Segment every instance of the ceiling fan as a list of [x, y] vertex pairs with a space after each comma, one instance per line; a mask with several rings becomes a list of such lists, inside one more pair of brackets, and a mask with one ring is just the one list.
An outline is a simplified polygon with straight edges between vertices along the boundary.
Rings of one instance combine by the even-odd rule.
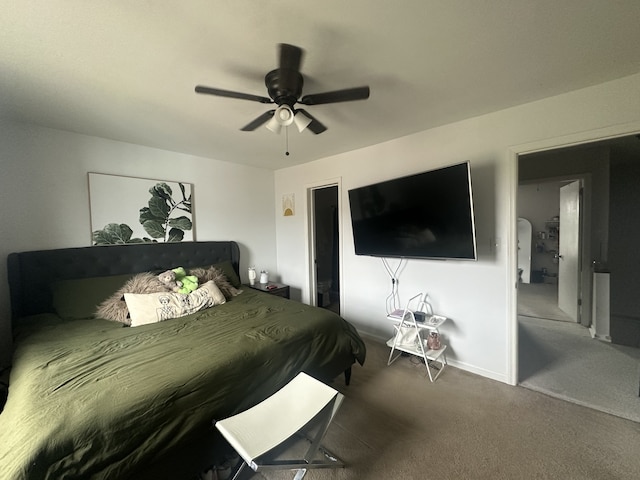
[[209, 94], [224, 97], [248, 100], [268, 104], [276, 104], [277, 108], [267, 111], [243, 127], [241, 131], [252, 131], [266, 123], [266, 128], [278, 134], [281, 129], [294, 123], [301, 133], [306, 127], [315, 134], [320, 134], [328, 128], [305, 110], [301, 108], [296, 108], [296, 103], [308, 106], [367, 99], [370, 93], [369, 87], [365, 86], [302, 96], [303, 82], [303, 75], [299, 72], [303, 51], [300, 47], [287, 44], [280, 44], [279, 68], [272, 70], [265, 75], [265, 83], [269, 97], [260, 96], [208, 87], [199, 85], [194, 88], [197, 93]]

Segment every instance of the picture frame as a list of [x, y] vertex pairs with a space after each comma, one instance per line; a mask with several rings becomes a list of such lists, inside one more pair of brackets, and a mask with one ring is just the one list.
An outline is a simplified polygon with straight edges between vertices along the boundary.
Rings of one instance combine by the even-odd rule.
[[153, 242], [159, 243], [170, 242], [195, 241], [195, 228], [193, 212], [193, 184], [175, 181], [149, 179], [88, 172], [91, 236], [92, 245], [100, 245]]
[[288, 194], [284, 194], [282, 198], [282, 208], [283, 216], [295, 216], [295, 196], [292, 192]]

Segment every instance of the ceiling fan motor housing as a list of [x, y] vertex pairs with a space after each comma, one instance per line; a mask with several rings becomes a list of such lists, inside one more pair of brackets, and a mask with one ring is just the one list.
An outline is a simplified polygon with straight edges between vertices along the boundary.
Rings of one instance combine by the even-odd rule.
[[294, 70], [278, 68], [271, 71], [265, 76], [265, 83], [269, 95], [277, 105], [288, 104], [292, 109], [300, 96], [302, 92], [303, 84], [303, 77], [298, 71]]

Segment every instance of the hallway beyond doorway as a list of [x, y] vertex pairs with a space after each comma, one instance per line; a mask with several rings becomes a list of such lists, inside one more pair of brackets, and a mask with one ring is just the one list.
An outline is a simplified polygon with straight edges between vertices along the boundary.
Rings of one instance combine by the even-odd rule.
[[558, 288], [557, 284], [540, 283], [519, 283], [517, 295], [518, 315], [521, 316], [561, 321], [575, 323], [558, 306]]

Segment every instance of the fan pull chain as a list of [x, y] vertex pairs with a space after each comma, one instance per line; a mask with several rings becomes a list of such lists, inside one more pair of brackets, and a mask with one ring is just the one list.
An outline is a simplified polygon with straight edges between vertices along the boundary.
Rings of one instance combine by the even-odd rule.
[[285, 155], [288, 156], [289, 156], [289, 148], [288, 141], [289, 143], [288, 128], [290, 127], [286, 126], [285, 129], [286, 146]]

